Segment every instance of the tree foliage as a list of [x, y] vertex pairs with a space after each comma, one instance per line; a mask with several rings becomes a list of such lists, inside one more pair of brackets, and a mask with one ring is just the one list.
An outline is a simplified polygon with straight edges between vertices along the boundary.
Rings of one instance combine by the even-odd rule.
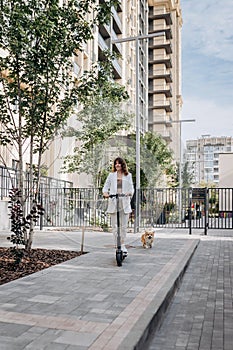
[[189, 167], [189, 165], [187, 161], [183, 164], [181, 175], [182, 177], [182, 186], [183, 188], [187, 188], [191, 187], [194, 181], [194, 173]]
[[[119, 1], [111, 0], [102, 2], [91, 0], [78, 1], [74, 0], [64, 1], [62, 5], [60, 0], [1, 0], [0, 5], [0, 48], [6, 52], [5, 57], [0, 57], [0, 122], [1, 126], [0, 137], [0, 145], [7, 146], [17, 154], [14, 158], [19, 160], [19, 170], [18, 187], [20, 195], [18, 201], [22, 208], [23, 215], [26, 216], [25, 209], [24, 168], [26, 153], [30, 153], [30, 198], [34, 198], [31, 203], [37, 199], [39, 184], [41, 157], [58, 131], [65, 123], [78, 99], [77, 90], [77, 84], [72, 75], [71, 56], [82, 50], [83, 44], [92, 37], [94, 25], [107, 22], [110, 18], [112, 5], [116, 5]], [[30, 248], [32, 241], [32, 224], [28, 235], [24, 243]], [[33, 172], [33, 165], [37, 169], [36, 176]], [[35, 188], [31, 189], [34, 182]]]
[[[166, 143], [158, 133], [150, 132], [150, 131], [140, 136], [140, 179], [141, 187], [159, 187], [171, 182], [173, 178], [174, 174], [174, 168], [173, 155], [171, 151], [168, 147]], [[134, 182], [136, 183], [136, 157], [135, 153], [136, 147], [136, 135], [131, 135], [131, 146], [127, 149], [126, 159], [128, 159], [128, 164], [131, 171], [133, 175]]]
[[[173, 185], [176, 171], [173, 159], [173, 153], [159, 134], [149, 131], [140, 137], [140, 188], [157, 187], [161, 187], [168, 184], [169, 186]], [[123, 144], [118, 144], [119, 153], [124, 157], [127, 163], [129, 170], [132, 174], [134, 184], [136, 185], [136, 134], [130, 134]], [[109, 170], [109, 164], [106, 164], [101, 181], [101, 185], [103, 185]]]
[[105, 60], [94, 64], [91, 71], [85, 73], [79, 85], [80, 102], [82, 103], [82, 109], [77, 115], [78, 121], [82, 122], [82, 127], [77, 130], [73, 128], [69, 128], [63, 135], [75, 136], [78, 144], [74, 149], [74, 153], [65, 157], [64, 162], [64, 167], [63, 171], [91, 174], [94, 186], [98, 188], [103, 166], [105, 152], [110, 149], [114, 138], [120, 132], [129, 128], [132, 121], [132, 116], [126, 109], [126, 102], [129, 98], [128, 94], [123, 86], [113, 81], [112, 72], [112, 60], [115, 56], [105, 52]]

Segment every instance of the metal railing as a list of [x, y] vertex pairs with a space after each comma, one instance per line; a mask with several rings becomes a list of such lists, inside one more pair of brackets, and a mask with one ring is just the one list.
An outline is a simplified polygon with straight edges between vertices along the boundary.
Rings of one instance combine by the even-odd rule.
[[[140, 228], [155, 227], [180, 228], [188, 228], [190, 234], [193, 229], [203, 229], [206, 235], [208, 229], [233, 229], [233, 188], [191, 188], [187, 189], [181, 188], [146, 188], [139, 190], [140, 206]], [[39, 222], [40, 228], [47, 227], [71, 227], [84, 226], [88, 227], [99, 226], [104, 229], [110, 227], [111, 223], [109, 215], [106, 213], [107, 201], [103, 199], [101, 189], [97, 188], [73, 188], [71, 182], [56, 179], [47, 177], [42, 177], [40, 186], [39, 199], [45, 211], [45, 215], [41, 216]], [[6, 169], [0, 165], [0, 199], [9, 199], [9, 190], [13, 187], [17, 187], [17, 171], [13, 169]], [[130, 216], [129, 223], [129, 227], [134, 227], [134, 209], [135, 205], [133, 197], [131, 202], [133, 210]]]
[[[206, 235], [208, 229], [233, 229], [232, 219], [233, 215], [233, 188], [224, 189], [192, 188], [188, 189], [174, 188], [147, 188], [140, 190], [140, 227], [157, 227], [180, 228], [188, 228], [190, 233], [194, 229], [203, 229]], [[41, 191], [41, 203], [45, 210], [45, 214], [41, 219], [41, 226], [71, 227], [80, 226], [84, 226], [88, 227], [95, 226], [107, 227], [111, 226], [110, 218], [106, 212], [107, 201], [103, 199], [101, 189], [89, 188], [55, 188], [45, 191]], [[134, 227], [134, 209], [129, 220], [129, 226]], [[132, 208], [134, 208], [134, 203], [132, 200]]]
[[[8, 199], [10, 190], [17, 187], [18, 176], [18, 172], [17, 169], [9, 168], [3, 167], [5, 166], [0, 166], [0, 200], [7, 199]], [[41, 188], [45, 189], [54, 188], [69, 188], [73, 186], [72, 182], [67, 181], [54, 178], [45, 176], [42, 176], [41, 179], [40, 183]], [[29, 177], [28, 179], [29, 173], [25, 172], [25, 188], [28, 189], [29, 185]]]

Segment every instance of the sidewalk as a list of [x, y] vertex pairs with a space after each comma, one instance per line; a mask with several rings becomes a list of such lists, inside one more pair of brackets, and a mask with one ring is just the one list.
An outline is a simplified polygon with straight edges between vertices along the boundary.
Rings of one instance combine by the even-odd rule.
[[[97, 350], [115, 350], [145, 349], [144, 345], [152, 328], [156, 327], [160, 323], [164, 313], [191, 258], [201, 240], [210, 240], [209, 236], [203, 236], [199, 234], [189, 235], [187, 230], [182, 231], [157, 229], [154, 247], [150, 249], [143, 249], [140, 240], [140, 234], [129, 233], [126, 242], [130, 254], [124, 261], [122, 267], [117, 267], [111, 233], [99, 232], [85, 232], [84, 243], [84, 251], [90, 252], [82, 256], [4, 285], [0, 286], [0, 350], [26, 349], [41, 350], [84, 350], [88, 349]], [[34, 240], [34, 247], [80, 250], [82, 232], [54, 231], [44, 231], [36, 233]], [[0, 232], [0, 245], [10, 245], [5, 239], [5, 234]]]
[[[232, 230], [230, 231], [219, 231], [222, 236], [217, 238], [213, 236], [211, 231], [209, 231], [210, 237], [203, 237], [198, 246], [183, 277], [181, 285], [170, 305], [166, 316], [160, 329], [150, 337], [150, 345], [144, 349], [153, 350], [233, 350], [233, 344], [232, 336], [233, 332], [233, 305], [232, 301], [233, 293], [233, 242], [232, 238], [233, 234]], [[224, 233], [227, 236], [231, 237], [224, 237]]]

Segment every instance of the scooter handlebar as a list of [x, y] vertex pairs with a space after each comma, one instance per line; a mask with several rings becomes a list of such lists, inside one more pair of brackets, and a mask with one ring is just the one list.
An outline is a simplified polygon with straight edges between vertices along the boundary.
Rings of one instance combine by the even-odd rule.
[[112, 198], [117, 197], [115, 198], [121, 197], [125, 197], [129, 196], [126, 194], [120, 193], [118, 194], [111, 194], [110, 193], [109, 198]]

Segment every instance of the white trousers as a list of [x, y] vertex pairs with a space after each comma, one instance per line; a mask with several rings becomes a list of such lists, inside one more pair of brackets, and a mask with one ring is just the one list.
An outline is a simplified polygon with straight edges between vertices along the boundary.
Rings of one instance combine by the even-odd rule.
[[[128, 224], [129, 217], [129, 213], [125, 214], [123, 209], [120, 209], [119, 214], [120, 224], [120, 228], [121, 244], [125, 244], [124, 243], [126, 236]], [[114, 243], [117, 244], [117, 213], [112, 213], [111, 216], [111, 220], [113, 231], [113, 233]]]

